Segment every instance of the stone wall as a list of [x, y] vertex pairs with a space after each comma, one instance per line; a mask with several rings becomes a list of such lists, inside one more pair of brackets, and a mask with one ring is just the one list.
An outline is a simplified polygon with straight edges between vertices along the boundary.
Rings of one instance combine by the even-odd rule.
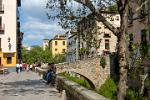
[[65, 92], [67, 99], [68, 100], [107, 100], [106, 98], [98, 94], [93, 91], [87, 89], [81, 86], [74, 82], [66, 80], [65, 78], [59, 76], [58, 78], [57, 76], [57, 88], [61, 93], [64, 89], [66, 93]]

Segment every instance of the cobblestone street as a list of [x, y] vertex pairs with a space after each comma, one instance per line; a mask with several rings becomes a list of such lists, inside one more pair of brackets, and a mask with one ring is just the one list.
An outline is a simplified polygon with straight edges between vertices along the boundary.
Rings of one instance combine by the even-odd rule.
[[22, 72], [18, 74], [14, 72], [7, 75], [0, 75], [0, 100], [60, 100], [60, 96], [58, 92], [54, 87], [49, 87], [51, 86], [45, 85], [45, 84], [42, 80], [36, 73], [28, 72]]

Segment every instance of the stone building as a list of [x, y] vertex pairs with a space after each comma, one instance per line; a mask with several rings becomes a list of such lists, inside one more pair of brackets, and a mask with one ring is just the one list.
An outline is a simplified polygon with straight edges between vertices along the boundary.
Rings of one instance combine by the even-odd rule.
[[70, 30], [66, 32], [67, 44], [67, 50], [66, 61], [69, 62], [76, 62], [74, 61], [78, 60], [79, 56], [78, 58], [78, 43], [77, 30], [73, 29]]
[[[133, 8], [129, 10], [129, 18], [128, 33], [130, 34], [130, 38], [133, 38], [133, 41], [139, 44], [142, 42], [143, 38], [146, 38], [147, 41], [150, 41], [150, 31], [148, 31], [150, 28], [150, 5], [149, 7], [150, 3], [149, 3], [150, 1], [149, 0], [146, 2], [145, 0], [141, 0], [140, 4], [145, 3], [140, 7], [137, 3], [133, 3], [137, 1], [133, 1], [131, 4], [131, 8], [132, 6]], [[144, 30], [148, 32], [145, 33], [147, 33], [145, 37], [143, 37], [143, 34], [142, 34]]]
[[[82, 52], [82, 57], [80, 58], [87, 58], [84, 56], [93, 56], [100, 55], [104, 53], [109, 53], [116, 52], [117, 38], [113, 33], [113, 32], [108, 29], [102, 22], [98, 21], [96, 21], [95, 17], [91, 14], [81, 20], [78, 25], [78, 29], [80, 34], [78, 35], [79, 37], [79, 41], [80, 41], [79, 45], [80, 51], [79, 49], [80, 54], [79, 52], [80, 56]], [[104, 10], [102, 15], [106, 18], [106, 20], [109, 22], [114, 26], [117, 28], [120, 27], [120, 15], [116, 13], [110, 12], [105, 12]]]
[[[150, 5], [149, 7], [150, 3], [150, 0], [141, 0], [138, 4], [134, 3], [137, 1], [134, 1], [130, 4], [133, 8], [129, 10], [129, 23], [128, 27], [129, 41], [129, 50], [135, 52], [135, 55], [130, 59], [133, 59], [140, 56], [142, 57], [142, 61], [141, 64], [143, 69], [144, 74], [149, 72], [150, 72], [150, 60], [147, 58], [150, 57], [150, 50], [148, 49], [148, 45], [150, 45]], [[133, 50], [133, 49], [132, 45], [135, 44], [137, 45], [137, 49], [135, 50]], [[130, 68], [132, 67], [134, 68], [132, 64], [130, 67]], [[142, 6], [139, 6], [139, 4], [142, 4]], [[142, 54], [142, 48], [144, 52]]]
[[10, 67], [8, 66], [16, 66], [17, 58], [18, 54], [17, 50], [18, 52], [18, 38], [20, 33], [21, 33], [19, 29], [20, 27], [19, 16], [18, 12], [18, 7], [22, 6], [21, 5], [21, 0], [0, 0], [0, 65], [6, 66]]

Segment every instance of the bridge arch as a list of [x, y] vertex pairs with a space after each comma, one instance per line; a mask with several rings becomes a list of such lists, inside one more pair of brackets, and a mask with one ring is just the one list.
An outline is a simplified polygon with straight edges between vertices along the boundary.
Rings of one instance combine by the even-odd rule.
[[[70, 73], [78, 75], [83, 78], [87, 81], [88, 81], [89, 84], [92, 89], [95, 89], [96, 87], [92, 81], [88, 78], [82, 74], [74, 71], [63, 71], [59, 73], [62, 73], [67, 72], [65, 73]], [[57, 74], [58, 74], [58, 73], [57, 72]]]

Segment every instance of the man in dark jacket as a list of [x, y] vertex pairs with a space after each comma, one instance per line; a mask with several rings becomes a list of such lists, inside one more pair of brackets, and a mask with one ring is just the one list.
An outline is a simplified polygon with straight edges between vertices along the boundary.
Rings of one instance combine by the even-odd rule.
[[54, 63], [50, 63], [48, 64], [49, 70], [47, 71], [46, 80], [48, 85], [51, 81], [53, 81], [54, 76], [55, 78], [56, 72], [56, 67]]

